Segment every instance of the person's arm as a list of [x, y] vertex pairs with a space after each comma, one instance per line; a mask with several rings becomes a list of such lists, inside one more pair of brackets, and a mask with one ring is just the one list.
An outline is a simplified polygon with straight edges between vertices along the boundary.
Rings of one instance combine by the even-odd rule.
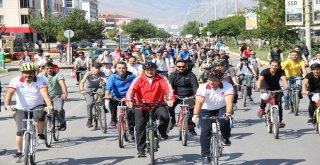
[[307, 74], [306, 68], [304, 62], [302, 66], [301, 64], [302, 70], [302, 75], [304, 78]]
[[90, 59], [87, 57], [85, 65], [86, 65], [87, 71], [91, 70], [90, 69]]
[[80, 79], [80, 86], [79, 84], [80, 92], [81, 94], [85, 94], [84, 89], [84, 85], [88, 77], [88, 73], [90, 72], [87, 72], [82, 79], [81, 81]]
[[205, 99], [205, 97], [201, 96], [196, 96], [195, 99], [195, 103], [193, 115], [199, 115], [201, 111], [201, 107], [203, 106]]
[[[230, 94], [225, 96], [226, 109], [226, 113], [230, 115], [233, 114], [233, 108], [234, 94]], [[229, 118], [228, 115], [226, 115], [226, 120], [230, 119]]]
[[269, 51], [268, 56], [268, 61], [271, 61], [271, 53]]
[[41, 89], [40, 87], [40, 92], [47, 106], [51, 106], [52, 108], [52, 105], [53, 107], [52, 102], [49, 96], [48, 91], [48, 87], [42, 87]]
[[280, 79], [281, 79], [283, 83], [285, 88], [288, 88], [289, 87], [287, 79], [285, 75], [281, 76]]
[[15, 88], [10, 88], [10, 86], [7, 90], [5, 97], [4, 103], [4, 107], [9, 106], [11, 105], [11, 101], [12, 97], [14, 94], [16, 90]]
[[126, 94], [125, 101], [126, 99], [126, 104], [128, 108], [133, 108], [133, 104], [135, 95], [136, 95], [136, 91], [139, 90], [137, 86], [138, 83], [139, 85], [139, 78], [135, 78], [137, 79], [134, 79], [127, 91]]
[[171, 85], [169, 82], [169, 80], [165, 77], [163, 77], [163, 81], [160, 84], [162, 89], [165, 93], [168, 106], [171, 107], [172, 107], [173, 103], [175, 100], [175, 98], [172, 86]]
[[284, 58], [283, 53], [280, 53], [280, 57], [281, 61], [284, 61]]
[[260, 75], [257, 81], [257, 88], [258, 90], [261, 89], [261, 84], [264, 79], [264, 78], [265, 77]]
[[308, 64], [308, 61], [305, 55], [303, 54], [301, 55], [303, 60], [305, 63], [305, 65]]
[[307, 87], [309, 83], [309, 79], [305, 78], [302, 83], [302, 89], [301, 93], [305, 95], [308, 94]]
[[76, 72], [77, 68], [77, 64], [78, 66], [77, 59], [75, 59], [73, 68]]
[[63, 79], [58, 81], [60, 82], [59, 83], [62, 89], [62, 92], [61, 99], [66, 99], [68, 95], [67, 86], [66, 88], [65, 80]]
[[257, 59], [258, 67], [261, 68], [262, 67], [262, 63], [261, 63], [260, 59]]

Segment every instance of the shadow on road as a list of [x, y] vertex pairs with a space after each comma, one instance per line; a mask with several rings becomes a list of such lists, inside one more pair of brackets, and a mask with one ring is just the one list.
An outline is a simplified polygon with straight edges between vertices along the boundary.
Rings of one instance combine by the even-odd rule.
[[182, 155], [177, 155], [164, 157], [158, 158], [156, 160], [156, 164], [173, 164], [180, 165], [178, 164], [185, 165], [190, 165], [201, 162], [201, 156], [198, 154], [186, 154]]
[[232, 165], [236, 164], [247, 165], [272, 165], [281, 164], [285, 164], [292, 165], [307, 161], [304, 159], [260, 159], [258, 160], [247, 161], [243, 160], [235, 161], [232, 162], [222, 163], [222, 165]]
[[116, 136], [103, 136], [87, 137], [81, 136], [83, 137], [75, 137], [63, 138], [58, 141], [53, 143], [52, 148], [58, 148], [69, 147], [77, 145], [84, 143], [97, 141], [102, 140], [107, 140], [107, 141], [112, 139], [113, 141]]
[[252, 133], [231, 133], [231, 137], [234, 139], [243, 139], [243, 138], [254, 134]]
[[66, 121], [70, 121], [77, 120], [85, 118], [88, 118], [85, 116], [67, 116], [66, 119]]
[[[121, 156], [117, 157], [104, 157], [86, 158], [81, 159], [67, 158], [63, 158], [51, 159], [37, 162], [37, 164], [49, 165], [64, 164], [74, 165], [79, 164], [104, 164], [113, 165], [121, 162], [127, 159], [131, 159], [135, 157], [133, 156]], [[109, 162], [107, 162], [104, 161], [108, 161]], [[110, 162], [111, 161], [113, 162]]]
[[264, 122], [264, 120], [262, 119], [247, 119], [245, 120], [234, 120], [234, 127], [236, 128], [240, 128], [252, 126], [252, 125], [257, 124]]
[[0, 117], [0, 121], [9, 120], [14, 118], [11, 116], [7, 116], [5, 117]]
[[314, 128], [308, 128], [304, 129], [297, 129], [299, 130], [288, 129], [280, 130], [279, 139], [282, 140], [294, 139], [299, 138], [304, 135], [309, 134], [314, 134], [316, 133]]
[[220, 160], [225, 161], [230, 161], [238, 158], [242, 156], [244, 154], [242, 153], [223, 153], [221, 158], [220, 159]]

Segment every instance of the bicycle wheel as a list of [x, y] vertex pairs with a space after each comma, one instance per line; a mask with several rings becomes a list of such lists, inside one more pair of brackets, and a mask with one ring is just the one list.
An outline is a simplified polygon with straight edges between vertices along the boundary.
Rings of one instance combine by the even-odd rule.
[[188, 116], [186, 115], [184, 115], [182, 119], [182, 125], [181, 129], [182, 127], [181, 132], [182, 144], [183, 146], [187, 146], [187, 138], [188, 134], [187, 136], [188, 128]]
[[102, 133], [106, 133], [107, 131], [107, 123], [106, 114], [104, 110], [105, 109], [101, 109], [99, 106], [99, 113], [100, 113], [99, 117], [99, 121]]
[[30, 152], [30, 147], [31, 135], [30, 133], [26, 133], [25, 135], [24, 144], [24, 165], [28, 165], [29, 164]]
[[295, 91], [295, 96], [294, 100], [295, 98], [294, 107], [294, 115], [297, 116], [298, 116], [299, 102], [298, 91]]
[[320, 118], [319, 120], [320, 115], [320, 111], [318, 107], [316, 110], [316, 130], [319, 135], [320, 135], [319, 126], [320, 128], [320, 120], [319, 122]]
[[96, 106], [95, 104], [94, 108], [93, 121], [93, 125], [94, 129], [97, 129], [98, 125], [98, 119], [100, 118], [99, 115], [99, 111]]
[[289, 95], [290, 104], [291, 108], [291, 112], [293, 113], [295, 108], [295, 96], [294, 92], [290, 94], [292, 95], [291, 96]]
[[54, 115], [53, 116], [53, 121], [52, 119], [53, 123], [53, 129], [54, 127], [53, 132], [53, 137], [54, 141], [58, 141], [59, 139], [59, 135], [60, 123], [58, 115], [58, 111], [55, 111]]
[[266, 117], [265, 121], [266, 119], [266, 124], [268, 133], [272, 133], [272, 126], [270, 112], [270, 105], [268, 105]]
[[125, 147], [123, 145], [124, 138], [123, 127], [124, 123], [122, 115], [121, 117], [120, 115], [119, 120], [117, 124], [118, 130], [118, 137], [119, 147], [121, 148]]
[[182, 116], [181, 112], [179, 112], [178, 117], [179, 131], [179, 140], [182, 140]]
[[247, 91], [247, 87], [246, 86], [242, 88], [244, 88], [243, 91], [243, 95], [242, 93], [243, 97], [243, 107], [246, 107], [246, 101]]
[[218, 165], [219, 157], [219, 151], [220, 153], [219, 149], [218, 140], [216, 136], [215, 135], [211, 137], [210, 152], [211, 161], [211, 165]]
[[155, 149], [154, 151], [155, 147], [154, 138], [154, 133], [153, 129], [151, 129], [148, 131], [149, 141], [149, 153], [150, 157], [151, 165], [154, 165], [155, 163], [154, 157]]
[[272, 115], [272, 119], [273, 131], [274, 138], [277, 139], [279, 138], [279, 118], [278, 109], [276, 107], [272, 107], [272, 113], [273, 111]]
[[54, 135], [52, 135], [54, 128], [53, 122], [54, 122], [52, 118], [51, 116], [52, 116], [54, 115], [49, 114], [52, 115], [50, 116], [48, 116], [46, 117], [45, 124], [45, 132], [44, 130], [46, 139], [45, 143], [46, 147], [50, 148], [52, 143], [52, 136]]
[[66, 56], [62, 55], [59, 60], [61, 63], [62, 63], [66, 62], [67, 58]]

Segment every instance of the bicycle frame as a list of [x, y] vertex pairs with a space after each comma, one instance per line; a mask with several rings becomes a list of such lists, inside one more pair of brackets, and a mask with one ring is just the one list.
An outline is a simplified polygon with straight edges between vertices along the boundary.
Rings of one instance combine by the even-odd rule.
[[279, 135], [279, 124], [280, 120], [279, 115], [279, 108], [277, 104], [276, 105], [277, 93], [279, 93], [283, 91], [281, 90], [276, 90], [274, 91], [269, 91], [269, 92], [271, 95], [271, 102], [268, 104], [272, 106], [270, 106], [267, 111], [265, 120], [267, 128], [269, 133], [273, 133], [275, 138], [278, 139]]
[[215, 164], [213, 165], [219, 164], [219, 158], [222, 154], [223, 147], [221, 143], [220, 136], [221, 132], [220, 131], [219, 117], [213, 116], [209, 117], [207, 116], [203, 118], [211, 120], [212, 124], [211, 122], [212, 129], [211, 133], [210, 150], [211, 164]]
[[291, 112], [294, 112], [294, 115], [297, 116], [298, 114], [299, 104], [300, 100], [298, 96], [298, 92], [301, 90], [298, 89], [296, 81], [299, 79], [300, 80], [304, 79], [303, 78], [297, 77], [290, 77], [288, 78], [289, 84], [289, 86], [290, 90], [288, 96], [289, 94], [289, 100], [291, 107]]
[[[119, 99], [113, 98], [118, 101], [119, 101], [119, 105], [117, 107], [117, 113], [118, 117], [117, 118], [119, 122], [120, 119], [120, 118], [124, 119], [123, 122], [124, 122], [123, 127], [124, 128], [122, 128], [125, 133], [127, 130], [127, 110], [126, 112], [127, 107], [125, 106], [124, 105], [124, 100], [126, 99], [122, 98], [124, 99]], [[119, 132], [119, 123], [118, 121], [117, 124], [117, 129]]]
[[[24, 149], [25, 144], [25, 140], [26, 134], [30, 134], [31, 135], [30, 148], [30, 153], [28, 153], [32, 155], [35, 151], [36, 153], [36, 136], [35, 127], [35, 123], [34, 119], [31, 119], [31, 112], [33, 111], [29, 110], [24, 111], [22, 112], [27, 112], [28, 116], [27, 114], [27, 119], [23, 119], [23, 125], [22, 130], [25, 130], [23, 136], [23, 148], [22, 150], [24, 155], [25, 147]], [[24, 124], [26, 123], [26, 128], [24, 128]]]

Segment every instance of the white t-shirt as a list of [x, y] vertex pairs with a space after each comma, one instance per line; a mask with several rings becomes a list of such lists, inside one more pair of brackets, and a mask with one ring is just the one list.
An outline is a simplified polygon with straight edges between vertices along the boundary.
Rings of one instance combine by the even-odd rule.
[[[242, 69], [240, 68], [241, 64], [240, 62], [237, 66], [238, 69], [238, 66], [240, 70], [241, 69], [239, 72], [239, 74], [243, 74], [248, 76], [252, 76], [252, 72], [253, 68], [252, 65], [243, 66], [245, 65], [243, 65]], [[247, 68], [250, 67], [250, 69]]]
[[167, 67], [167, 63], [171, 64], [170, 63], [168, 58], [163, 58], [160, 60], [157, 58], [156, 58], [151, 61], [154, 63], [156, 63], [157, 67], [157, 70], [160, 71], [169, 71], [169, 68]]
[[8, 88], [13, 88], [17, 91], [15, 91], [16, 99], [16, 103], [15, 108], [20, 109], [28, 110], [40, 105], [44, 104], [44, 102], [42, 96], [40, 92], [40, 88], [48, 87], [46, 82], [44, 78], [37, 76], [36, 77], [37, 81], [30, 84], [28, 84], [24, 83], [24, 77], [16, 77], [11, 80], [8, 86]]
[[257, 67], [258, 65], [259, 58], [248, 58], [249, 62], [250, 65], [254, 67]]
[[310, 66], [313, 64], [320, 64], [320, 60], [316, 58], [314, 58], [310, 60], [309, 65]]
[[34, 60], [38, 61], [37, 62], [37, 66], [41, 66], [43, 63], [43, 56], [39, 56], [37, 53], [34, 57]]
[[233, 86], [229, 83], [224, 81], [222, 81], [222, 88], [217, 88], [219, 89], [215, 90], [208, 85], [208, 83], [207, 83], [200, 85], [197, 91], [196, 96], [201, 96], [205, 98], [204, 104], [202, 105], [201, 109], [212, 110], [218, 110], [221, 108], [226, 106], [225, 100], [225, 96], [234, 94]]
[[86, 63], [89, 59], [90, 58], [86, 57], [83, 59], [82, 59], [79, 57], [75, 59], [75, 63], [76, 63], [78, 67], [82, 68], [86, 68]]
[[136, 62], [136, 64], [132, 66], [129, 64], [127, 65], [128, 69], [128, 71], [129, 71], [136, 75], [137, 76], [139, 76], [141, 72], [143, 69], [142, 65], [141, 64], [137, 64]]

